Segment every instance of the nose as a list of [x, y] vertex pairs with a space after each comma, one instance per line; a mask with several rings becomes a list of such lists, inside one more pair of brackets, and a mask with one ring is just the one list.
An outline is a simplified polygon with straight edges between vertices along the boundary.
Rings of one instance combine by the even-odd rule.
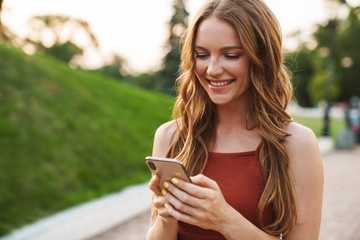
[[223, 72], [223, 68], [221, 64], [221, 63], [218, 58], [214, 57], [212, 57], [207, 67], [207, 74], [212, 77], [216, 77], [222, 74]]

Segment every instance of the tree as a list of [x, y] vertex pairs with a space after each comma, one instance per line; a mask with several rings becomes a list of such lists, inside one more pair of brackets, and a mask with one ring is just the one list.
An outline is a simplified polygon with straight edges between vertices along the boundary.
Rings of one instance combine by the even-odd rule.
[[2, 13], [1, 15], [2, 12], [3, 0], [0, 0], [0, 37], [1, 39], [2, 31], [2, 23], [1, 19]]
[[324, 81], [323, 82], [328, 84], [328, 86], [324, 85], [324, 88], [327, 89], [329, 95], [328, 98], [333, 101], [349, 101], [350, 98], [355, 95], [360, 96], [360, 86], [358, 83], [360, 79], [360, 28], [360, 7], [350, 8], [350, 11], [348, 17], [342, 21], [338, 20], [329, 20], [324, 26], [319, 26], [314, 35], [318, 44], [316, 50], [322, 58], [324, 63], [322, 69], [323, 72], [327, 72], [329, 75], [329, 69], [326, 69], [326, 66], [332, 65], [333, 81], [330, 82]]
[[[307, 106], [314, 105], [323, 99], [332, 102], [338, 101], [347, 102], [353, 96], [360, 96], [360, 86], [358, 83], [360, 79], [360, 7], [350, 8], [349, 16], [345, 19], [331, 19], [322, 25], [318, 25], [314, 34], [314, 38], [318, 45], [312, 50], [303, 45], [297, 50], [289, 55], [287, 59], [295, 59], [294, 63], [290, 64], [290, 68], [293, 72], [293, 82], [295, 89], [295, 95], [301, 106]], [[312, 102], [307, 101], [307, 94], [310, 98]]]
[[187, 22], [189, 13], [186, 11], [185, 6], [183, 0], [174, 0], [173, 5], [173, 10], [174, 12], [169, 22], [169, 37], [167, 45], [167, 48], [170, 49], [166, 55], [164, 59], [164, 66], [161, 72], [162, 79], [163, 83], [163, 87], [162, 88], [164, 92], [169, 93], [175, 95], [174, 87], [174, 83], [177, 77], [177, 73], [179, 68], [180, 62], [180, 54], [179, 43], [182, 36], [185, 32], [187, 26]]
[[82, 20], [73, 18], [68, 16], [58, 15], [46, 15], [42, 16], [34, 16], [28, 21], [31, 28], [31, 33], [27, 40], [27, 42], [33, 45], [37, 51], [49, 54], [64, 61], [69, 62], [73, 59], [74, 56], [82, 54], [84, 48], [77, 44], [75, 38], [76, 34], [82, 34], [87, 40], [87, 45], [96, 48], [99, 46], [96, 38], [87, 22]]
[[17, 36], [8, 28], [2, 23], [2, 14], [4, 10], [3, 5], [4, 1], [2, 0], [0, 0], [0, 43], [5, 43], [9, 45], [15, 45], [14, 43], [18, 42], [19, 41], [18, 36]]
[[123, 72], [123, 66], [125, 61], [122, 57], [118, 55], [114, 55], [110, 63], [94, 71], [99, 72], [104, 75], [115, 78], [119, 80], [120, 80], [124, 77]]
[[44, 53], [55, 57], [63, 61], [70, 63], [74, 56], [83, 54], [83, 49], [82, 49], [75, 44], [70, 41], [68, 41], [66, 42], [61, 44], [59, 43], [55, 43], [52, 47], [48, 48], [44, 48]]
[[[349, 101], [352, 95], [360, 95], [360, 89], [359, 84], [357, 84], [359, 73], [359, 66], [349, 71], [357, 57], [359, 49], [359, 24], [360, 12], [359, 7], [350, 9], [349, 17], [345, 20], [340, 20], [334, 17], [329, 20], [326, 25], [321, 26], [319, 25], [317, 30], [314, 35], [317, 42], [318, 43], [316, 49], [319, 55], [324, 58], [319, 62], [325, 62], [324, 66], [315, 73], [311, 83], [312, 97], [319, 95], [326, 101], [326, 107], [324, 113], [324, 121], [323, 136], [327, 136], [330, 135], [330, 118], [329, 113], [334, 101]], [[346, 3], [346, 1], [342, 0], [341, 3]], [[324, 93], [322, 96], [318, 93]], [[344, 68], [348, 68], [345, 72]]]
[[288, 66], [292, 73], [292, 83], [294, 87], [294, 96], [300, 106], [307, 107], [312, 107], [313, 103], [309, 92], [311, 80], [315, 70], [315, 67], [313, 63], [314, 56], [315, 54], [305, 46], [301, 46], [297, 51], [291, 53], [286, 56], [286, 63], [290, 66]]
[[360, 42], [360, 7], [351, 8], [348, 18], [347, 18], [345, 27], [335, 40], [336, 44], [337, 53], [338, 57], [336, 63], [336, 75], [339, 82], [339, 94], [337, 98], [338, 101], [349, 101], [352, 96], [360, 96], [360, 48], [359, 44]]
[[[337, 76], [336, 66], [337, 59], [339, 58], [338, 53], [338, 47], [336, 43], [336, 39], [339, 35], [339, 31], [338, 27], [340, 24], [340, 20], [335, 19], [331, 19], [324, 25], [319, 25], [317, 30], [314, 35], [316, 40], [318, 44], [316, 49], [318, 53], [320, 57], [321, 55], [323, 64], [319, 70], [316, 77], [318, 83], [322, 82], [323, 84], [324, 93], [323, 97], [327, 102], [331, 102], [336, 101], [338, 94], [338, 88], [337, 83], [339, 80]], [[323, 74], [319, 74], [319, 72], [323, 72]], [[320, 79], [322, 75], [324, 79]]]
[[143, 73], [137, 76], [132, 76], [127, 78], [129, 78], [129, 82], [134, 85], [142, 88], [150, 90], [159, 91], [161, 90], [161, 83], [159, 82], [160, 72], [150, 72], [148, 73]]

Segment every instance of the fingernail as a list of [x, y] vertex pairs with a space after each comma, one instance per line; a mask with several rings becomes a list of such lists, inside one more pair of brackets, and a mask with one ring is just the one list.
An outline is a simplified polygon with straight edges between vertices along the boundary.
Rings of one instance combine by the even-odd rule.
[[178, 184], [179, 182], [177, 178], [172, 178], [171, 181], [173, 184]]
[[164, 182], [163, 185], [166, 189], [169, 187], [169, 183], [168, 182]]
[[165, 203], [164, 206], [167, 210], [168, 208], [169, 207], [167, 203]]
[[163, 195], [166, 195], [167, 191], [165, 189], [161, 189], [163, 190], [161, 191]]
[[157, 175], [153, 175], [152, 178], [153, 182], [154, 181], [157, 179]]

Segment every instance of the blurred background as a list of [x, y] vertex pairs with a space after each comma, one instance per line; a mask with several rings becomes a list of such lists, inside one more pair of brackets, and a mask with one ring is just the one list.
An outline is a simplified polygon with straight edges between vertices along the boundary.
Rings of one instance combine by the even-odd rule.
[[[193, 16], [205, 0], [146, 0], [116, 1], [68, 0], [58, 1], [36, 0], [0, 0], [0, 193], [0, 236], [40, 219], [76, 205], [119, 191], [131, 185], [148, 181], [150, 174], [143, 160], [145, 155], [151, 155], [153, 135], [158, 126], [169, 119], [176, 94], [173, 87], [179, 63], [179, 40]], [[295, 120], [313, 129], [317, 136], [330, 138], [338, 148], [351, 149], [360, 143], [360, 0], [309, 0], [297, 1], [265, 0], [278, 18], [283, 30], [286, 65], [293, 73], [292, 79], [295, 90], [295, 98], [288, 110]]]

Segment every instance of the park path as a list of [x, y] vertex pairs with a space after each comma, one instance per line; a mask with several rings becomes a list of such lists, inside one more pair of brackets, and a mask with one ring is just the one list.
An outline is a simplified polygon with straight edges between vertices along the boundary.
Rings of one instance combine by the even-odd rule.
[[[323, 161], [325, 178], [322, 223], [320, 234], [320, 240], [360, 240], [360, 150], [360, 145], [352, 150], [336, 150], [326, 154], [322, 157]], [[149, 225], [150, 215], [148, 211], [131, 220], [93, 238], [88, 240], [144, 240]]]

